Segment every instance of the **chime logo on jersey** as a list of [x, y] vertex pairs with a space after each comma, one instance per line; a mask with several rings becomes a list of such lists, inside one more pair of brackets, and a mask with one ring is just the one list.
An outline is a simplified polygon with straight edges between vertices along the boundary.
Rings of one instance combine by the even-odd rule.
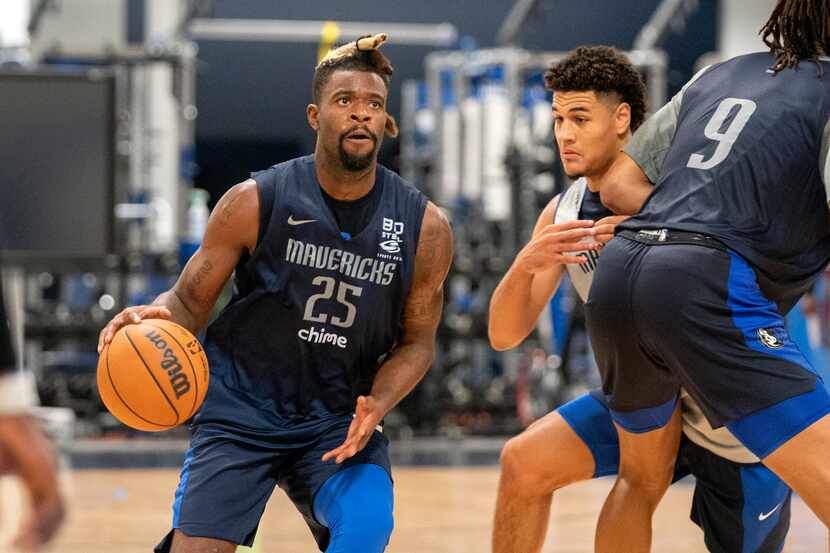
[[313, 326], [312, 327], [299, 330], [297, 334], [299, 338], [310, 343], [317, 344], [330, 344], [335, 345], [343, 349], [348, 345], [348, 341], [347, 337], [338, 334], [334, 332], [330, 332], [323, 328], [317, 328]]
[[400, 243], [404, 241], [401, 237], [404, 231], [404, 223], [383, 217], [380, 247], [385, 251], [391, 254], [396, 254], [401, 252]]

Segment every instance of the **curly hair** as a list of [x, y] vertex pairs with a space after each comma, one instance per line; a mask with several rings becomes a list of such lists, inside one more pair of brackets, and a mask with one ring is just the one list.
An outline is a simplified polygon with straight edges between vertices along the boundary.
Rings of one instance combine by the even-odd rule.
[[[316, 66], [312, 84], [312, 91], [313, 103], [319, 104], [322, 90], [336, 71], [361, 71], [374, 73], [380, 76], [388, 91], [392, 74], [394, 70], [388, 58], [377, 49], [387, 40], [387, 34], [377, 34], [379, 35], [362, 37], [356, 41], [349, 43], [329, 52]], [[389, 136], [394, 137], [398, 136], [399, 130], [393, 115], [386, 113], [385, 131]]]
[[628, 103], [631, 109], [630, 127], [633, 133], [642, 123], [646, 113], [645, 84], [641, 75], [624, 54], [618, 50], [607, 46], [583, 46], [573, 50], [561, 61], [552, 65], [546, 72], [544, 76], [546, 88], [553, 91], [593, 91], [598, 94], [614, 94], [623, 102]]
[[[377, 49], [386, 39], [386, 35], [377, 35], [373, 37], [364, 37], [355, 42], [344, 45], [328, 53], [317, 65], [312, 82], [312, 96], [315, 103], [319, 103], [321, 91], [329, 80], [332, 74], [338, 71], [344, 71], [355, 70], [375, 73], [381, 77], [388, 89], [394, 69], [386, 56]], [[369, 46], [361, 48], [364, 43]]]
[[815, 62], [818, 67], [818, 76], [823, 74], [822, 68], [818, 61], [819, 56], [827, 54], [830, 43], [830, 7], [826, 0], [779, 0], [769, 19], [760, 30], [763, 42], [769, 47], [776, 60], [771, 69], [777, 73], [786, 68], [795, 68], [801, 60], [810, 60]]

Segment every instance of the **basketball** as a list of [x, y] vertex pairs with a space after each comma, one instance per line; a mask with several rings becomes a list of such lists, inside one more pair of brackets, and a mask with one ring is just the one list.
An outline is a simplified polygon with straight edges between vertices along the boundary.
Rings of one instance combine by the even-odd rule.
[[209, 380], [208, 362], [200, 343], [188, 330], [173, 322], [160, 319], [147, 319], [138, 324], [130, 324], [118, 330], [111, 342], [100, 355], [97, 370], [97, 383], [100, 397], [110, 413], [127, 426], [144, 431], [161, 431], [173, 428], [189, 419], [200, 407], [205, 397]]

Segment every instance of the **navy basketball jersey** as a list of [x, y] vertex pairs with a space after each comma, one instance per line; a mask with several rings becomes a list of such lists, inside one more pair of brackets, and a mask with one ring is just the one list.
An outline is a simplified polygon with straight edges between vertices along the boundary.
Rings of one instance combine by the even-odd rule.
[[[570, 185], [568, 189], [561, 194], [554, 215], [554, 223], [561, 223], [576, 220], [588, 220], [597, 221], [614, 214], [601, 203], [599, 192], [594, 192], [589, 189], [585, 178], [580, 178]], [[583, 302], [587, 300], [600, 252], [591, 250], [575, 254], [587, 258], [587, 262], [579, 265], [571, 264], [565, 265], [572, 283]], [[581, 241], [588, 242], [593, 241], [593, 237], [586, 237]]]
[[619, 227], [631, 229], [666, 228], [699, 232], [715, 237], [749, 261], [755, 269], [765, 294], [786, 312], [830, 260], [830, 216], [827, 205], [827, 179], [828, 121], [830, 114], [830, 63], [822, 59], [824, 75], [819, 78], [816, 63], [803, 60], [797, 69], [786, 69], [775, 75], [769, 68], [775, 60], [770, 54], [760, 53], [737, 57], [703, 71], [636, 133], [625, 150], [657, 185], [640, 213]]
[[311, 435], [325, 426], [326, 421], [353, 413], [356, 396], [369, 393], [377, 370], [398, 339], [404, 306], [413, 278], [416, 249], [427, 199], [395, 174], [378, 164], [375, 186], [381, 187], [379, 204], [366, 227], [354, 236], [341, 232], [323, 198], [316, 174], [313, 155], [279, 164], [254, 176], [264, 205], [272, 198], [271, 212], [260, 213], [260, 239], [254, 254], [240, 262], [235, 275], [233, 299], [207, 331], [205, 347], [212, 371], [211, 389], [197, 422], [229, 423], [259, 432], [307, 430]]

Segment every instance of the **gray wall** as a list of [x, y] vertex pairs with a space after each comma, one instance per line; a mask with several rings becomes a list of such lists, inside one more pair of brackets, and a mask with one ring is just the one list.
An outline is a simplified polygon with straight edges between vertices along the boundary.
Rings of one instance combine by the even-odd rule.
[[[255, 43], [238, 43], [203, 41], [199, 45], [202, 64], [198, 82], [197, 158], [203, 170], [196, 183], [211, 190], [214, 201], [224, 189], [245, 177], [245, 172], [311, 151], [315, 138], [305, 121], [305, 107], [310, 99], [310, 85], [317, 54], [317, 44]], [[470, 37], [481, 47], [494, 46], [495, 35], [512, 5], [509, 1], [465, 0], [387, 1], [353, 0], [307, 0], [303, 2], [277, 2], [273, 0], [217, 0], [213, 17], [300, 19], [390, 22], [453, 23], [462, 36]], [[537, 11], [527, 25], [520, 45], [531, 49], [564, 51], [581, 44], [610, 44], [627, 50], [659, 0], [540, 0]], [[666, 42], [671, 64], [669, 78], [671, 90], [676, 90], [691, 76], [693, 63], [701, 54], [715, 49], [717, 32], [717, 0], [700, 0], [700, 7], [683, 32], [670, 36]], [[389, 107], [396, 115], [400, 108], [400, 82], [423, 76], [423, 59], [431, 48], [396, 45], [393, 35], [383, 49], [396, 67]], [[382, 153], [382, 161], [395, 168], [397, 144], [388, 144]]]

